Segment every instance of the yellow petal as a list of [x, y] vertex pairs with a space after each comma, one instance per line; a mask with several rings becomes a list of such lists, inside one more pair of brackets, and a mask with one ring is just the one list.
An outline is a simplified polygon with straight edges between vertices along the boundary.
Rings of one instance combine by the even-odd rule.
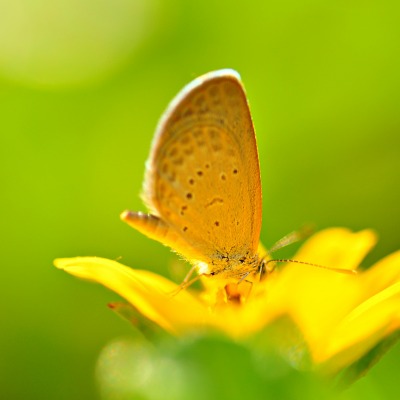
[[[311, 266], [295, 264], [288, 264], [282, 267], [275, 286], [269, 289], [269, 295], [274, 304], [291, 317], [299, 327], [310, 347], [311, 354], [317, 357], [326, 339], [334, 327], [365, 298], [365, 292], [359, 275], [345, 275], [340, 273]], [[334, 268], [355, 269], [366, 254], [375, 243], [375, 236], [372, 231], [366, 230], [355, 233], [343, 228], [334, 228], [322, 231], [312, 236], [302, 247], [293, 259]]]
[[332, 331], [326, 343], [318, 354], [316, 361], [321, 362], [333, 357], [333, 360], [329, 363], [331, 369], [338, 369], [353, 362], [358, 359], [381, 340], [397, 329], [399, 329], [400, 323], [400, 282], [397, 282], [364, 302], [357, 307], [344, 318]]
[[322, 265], [330, 268], [353, 269], [357, 269], [362, 260], [375, 244], [377, 239], [375, 233], [370, 230], [364, 230], [356, 233], [344, 228], [329, 228], [321, 231], [312, 236], [301, 248], [294, 259]]
[[186, 290], [181, 290], [178, 294], [172, 295], [174, 291], [178, 289], [177, 285], [167, 279], [149, 271], [131, 269], [115, 261], [96, 257], [78, 257], [66, 259], [58, 259], [54, 261], [55, 266], [75, 276], [97, 282], [117, 293], [128, 301], [143, 315], [161, 326], [168, 331], [175, 334], [184, 332], [194, 327], [198, 327], [206, 323], [208, 314], [205, 306]]
[[398, 282], [400, 279], [400, 251], [399, 251], [387, 256], [378, 262], [372, 267], [363, 273], [363, 278], [365, 287], [367, 288], [370, 295], [374, 295], [392, 284]]

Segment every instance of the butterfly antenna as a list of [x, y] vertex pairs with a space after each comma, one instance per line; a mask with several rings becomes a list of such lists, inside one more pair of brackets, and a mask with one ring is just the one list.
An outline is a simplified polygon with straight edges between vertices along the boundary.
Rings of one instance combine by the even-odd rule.
[[303, 261], [291, 259], [271, 259], [264, 262], [264, 265], [267, 272], [272, 272], [274, 268], [268, 268], [268, 264], [273, 263], [294, 263], [306, 265], [323, 269], [331, 271], [345, 274], [350, 275], [357, 275], [357, 271], [355, 270], [344, 269], [338, 268], [334, 268], [321, 265]]
[[315, 227], [311, 224], [307, 224], [298, 230], [292, 232], [286, 235], [275, 243], [269, 250], [269, 254], [275, 252], [280, 249], [297, 242], [305, 239], [309, 237], [315, 231]]

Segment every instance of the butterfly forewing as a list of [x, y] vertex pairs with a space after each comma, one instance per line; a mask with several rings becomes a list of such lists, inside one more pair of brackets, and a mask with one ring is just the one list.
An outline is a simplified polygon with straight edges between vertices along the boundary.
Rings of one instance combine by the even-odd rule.
[[205, 75], [192, 82], [173, 100], [160, 122], [153, 143], [147, 166], [143, 197], [151, 212], [160, 218], [179, 239], [178, 251], [187, 257], [209, 262], [221, 256], [236, 257], [257, 252], [261, 223], [261, 189], [258, 156], [254, 130], [245, 93], [238, 74], [230, 70], [222, 70]]

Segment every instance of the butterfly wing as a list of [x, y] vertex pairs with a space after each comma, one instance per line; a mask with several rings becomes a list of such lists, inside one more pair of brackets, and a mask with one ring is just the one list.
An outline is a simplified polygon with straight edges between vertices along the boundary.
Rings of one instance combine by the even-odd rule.
[[187, 258], [208, 262], [221, 257], [237, 257], [257, 252], [261, 223], [261, 188], [258, 155], [254, 130], [244, 89], [237, 73], [231, 70], [223, 70], [209, 73], [195, 80], [184, 88], [171, 103], [159, 123], [148, 160], [143, 193], [143, 197], [152, 214], [146, 218], [143, 213], [139, 219], [134, 212], [126, 220], [145, 234], [170, 246]]

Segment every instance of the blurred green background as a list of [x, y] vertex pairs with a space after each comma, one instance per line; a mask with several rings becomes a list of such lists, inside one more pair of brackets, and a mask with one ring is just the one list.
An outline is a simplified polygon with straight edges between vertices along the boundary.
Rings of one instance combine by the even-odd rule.
[[[263, 187], [263, 219], [262, 240], [267, 246], [304, 223], [313, 222], [319, 228], [342, 225], [353, 229], [372, 228], [380, 234], [379, 244], [366, 261], [366, 266], [400, 247], [399, 232], [400, 112], [399, 1], [248, 1], [120, 0], [0, 0], [0, 138], [2, 283], [1, 287], [2, 311], [0, 337], [0, 398], [5, 399], [99, 399], [94, 376], [96, 360], [103, 346], [116, 337], [129, 334], [130, 328], [105, 307], [116, 296], [101, 287], [74, 279], [51, 266], [53, 258], [86, 255], [121, 258], [122, 262], [133, 267], [152, 269], [166, 274], [174, 257], [167, 249], [136, 232], [119, 221], [119, 213], [127, 208], [145, 211], [139, 197], [146, 160], [156, 123], [170, 100], [190, 80], [210, 70], [229, 67], [239, 70], [247, 90], [258, 138]], [[398, 346], [347, 394], [366, 399], [390, 398], [398, 372], [400, 351]]]

